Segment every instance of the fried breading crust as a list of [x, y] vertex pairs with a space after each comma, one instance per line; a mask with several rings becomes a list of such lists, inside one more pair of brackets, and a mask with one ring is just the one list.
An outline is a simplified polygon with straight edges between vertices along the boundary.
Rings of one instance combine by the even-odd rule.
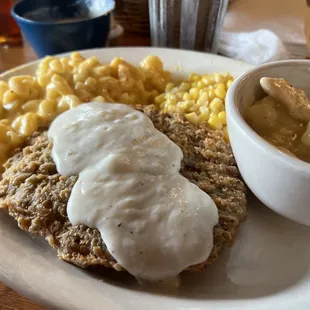
[[[52, 247], [56, 248], [60, 258], [84, 268], [101, 265], [119, 270], [123, 269], [110, 254], [101, 238], [99, 231], [82, 225], [72, 226], [67, 217], [66, 208], [71, 191], [77, 180], [77, 176], [65, 177], [58, 174], [51, 155], [52, 147], [52, 142], [48, 140], [46, 131], [35, 134], [27, 141], [26, 145], [15, 153], [6, 163], [2, 181], [0, 183], [0, 208], [7, 209], [10, 215], [15, 218], [20, 228], [34, 234], [44, 237]], [[238, 232], [240, 223], [246, 219], [247, 213], [246, 205], [245, 186], [240, 177], [230, 146], [224, 140], [222, 132], [212, 130], [206, 125], [195, 126], [185, 121], [176, 115], [168, 115], [158, 111], [152, 106], [136, 107], [150, 117], [155, 127], [166, 135], [182, 149], [184, 156], [181, 167], [181, 174], [197, 185], [204, 191], [210, 195], [216, 204], [219, 212], [219, 223], [214, 229], [214, 245], [208, 260], [198, 265], [189, 267], [188, 270], [198, 271], [215, 262], [224, 248], [232, 245]]]

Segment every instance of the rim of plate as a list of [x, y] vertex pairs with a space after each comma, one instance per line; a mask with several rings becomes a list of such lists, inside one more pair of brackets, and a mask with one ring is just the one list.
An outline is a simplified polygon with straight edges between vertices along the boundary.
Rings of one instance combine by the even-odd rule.
[[[116, 47], [96, 48], [81, 50], [75, 50], [68, 52], [57, 54], [44, 56], [60, 57], [67, 56], [74, 52], [77, 52], [83, 55], [88, 53], [104, 51], [133, 50], [149, 51], [150, 53], [158, 51], [172, 51], [180, 54], [184, 53], [189, 54], [198, 54], [213, 58], [219, 60], [223, 60], [240, 65], [240, 67], [244, 67], [244, 70], [248, 71], [249, 69], [253, 68], [253, 66], [245, 62], [226, 57], [224, 56], [197, 51], [187, 50], [174, 48], [158, 47], [151, 47], [143, 46], [139, 47], [133, 46], [128, 46], [124, 47]], [[22, 64], [11, 69], [5, 71], [0, 74], [0, 79], [10, 74], [28, 67], [39, 63], [44, 57]]]
[[[67, 263], [60, 262], [55, 254], [54, 259], [44, 260], [53, 250], [47, 246], [48, 252], [37, 254], [41, 249], [41, 245], [46, 244], [43, 239], [39, 238], [42, 242], [37, 245], [26, 233], [21, 231], [15, 225], [16, 231], [5, 230], [2, 237], [0, 228], [0, 235], [10, 246], [4, 248], [4, 253], [12, 252], [13, 258], [18, 256], [17, 251], [12, 251], [17, 245], [24, 251], [29, 251], [30, 255], [35, 255], [35, 259], [26, 269], [23, 260], [28, 261], [27, 252], [17, 263], [8, 256], [0, 274], [0, 279], [4, 278], [9, 285], [27, 296], [48, 307], [60, 309], [71, 309], [86, 304], [88, 300], [100, 298], [100, 307], [110, 309], [143, 309], [147, 308], [157, 310], [160, 302], [162, 309], [220, 309], [231, 310], [248, 309], [250, 303], [252, 309], [260, 310], [268, 308], [285, 308], [294, 305], [303, 309], [308, 309], [309, 303], [306, 297], [310, 283], [308, 278], [301, 278], [302, 285], [291, 288], [287, 286], [274, 294], [267, 294], [262, 296], [240, 295], [236, 297], [234, 292], [226, 299], [220, 292], [207, 300], [203, 298], [190, 298], [180, 295], [167, 295], [155, 294], [142, 290], [131, 290], [130, 286], [116, 285], [108, 281], [103, 283], [106, 287], [102, 287], [102, 283], [95, 277], [91, 277], [92, 284], [88, 289], [89, 279], [84, 277], [84, 270]], [[212, 64], [214, 72], [216, 67], [220, 67], [218, 70], [226, 66], [228, 71], [235, 71], [239, 74], [249, 70], [252, 66], [242, 62], [219, 56], [196, 52], [180, 50], [174, 50], [176, 57], [180, 56], [184, 61], [184, 73], [188, 74], [191, 66], [186, 56], [190, 55], [194, 59], [194, 55], [203, 54], [206, 60], [205, 66], [208, 70], [208, 64]], [[129, 51], [133, 53], [138, 50], [144, 51], [143, 54], [160, 52], [161, 55], [169, 49], [141, 47], [130, 47], [126, 48], [118, 47], [119, 48], [98, 49], [79, 51], [83, 55], [92, 51], [97, 54], [102, 53], [102, 58], [111, 56], [113, 50], [120, 54], [122, 48], [125, 57], [128, 57], [125, 53]], [[0, 78], [12, 74], [22, 74], [20, 71], [39, 63], [40, 59], [15, 68], [3, 73]], [[42, 268], [37, 273], [33, 273], [36, 267], [35, 262], [42, 262]], [[244, 243], [252, 244], [253, 240], [242, 239]], [[20, 244], [20, 240], [31, 240], [25, 244]], [[46, 284], [48, 289], [42, 293], [42, 289]], [[254, 288], [259, 290], [260, 286], [254, 283]], [[26, 249], [25, 245], [36, 245]], [[76, 288], [82, 289], [80, 296]], [[293, 299], [296, 295], [301, 297], [297, 300]], [[171, 65], [168, 61], [164, 60], [164, 64]], [[42, 270], [47, 272], [42, 278]], [[11, 266], [10, 273], [5, 270]], [[57, 56], [67, 55], [71, 53], [65, 53]], [[259, 208], [254, 207], [255, 210], [260, 212]], [[133, 55], [132, 59], [139, 59]], [[95, 291], [88, 291], [92, 287]], [[109, 50], [108, 56], [104, 53]], [[48, 277], [53, 274], [52, 280]], [[172, 64], [177, 63], [177, 58]], [[61, 294], [57, 293], [62, 288]], [[289, 300], [286, 299], [289, 293]], [[307, 282], [305, 287], [303, 282]], [[278, 218], [284, 221], [286, 219]], [[32, 282], [33, 278], [37, 280]]]

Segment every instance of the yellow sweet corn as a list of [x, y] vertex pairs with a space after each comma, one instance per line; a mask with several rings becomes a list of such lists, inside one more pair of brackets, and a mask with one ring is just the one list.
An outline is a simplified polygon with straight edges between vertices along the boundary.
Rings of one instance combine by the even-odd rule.
[[214, 98], [210, 103], [209, 106], [209, 110], [210, 108], [211, 112], [218, 113], [224, 110], [224, 105], [222, 100], [218, 98]]
[[183, 114], [188, 121], [194, 124], [208, 123], [210, 128], [223, 131], [225, 139], [228, 141], [228, 136], [226, 124], [225, 99], [227, 90], [233, 81], [233, 77], [227, 72], [222, 74], [218, 73], [200, 75], [193, 73], [189, 75], [188, 81], [182, 81], [177, 84], [170, 83], [166, 84], [165, 93], [159, 94], [155, 99], [155, 103], [158, 104], [159, 108], [165, 112], [174, 112]]
[[199, 118], [195, 112], [193, 112], [185, 114], [186, 119], [190, 122], [194, 124], [198, 124], [199, 122]]
[[209, 126], [213, 129], [215, 129], [219, 130], [223, 128], [223, 125], [221, 121], [218, 117], [217, 115], [213, 115], [212, 117], [211, 115], [208, 121]]
[[224, 126], [225, 124], [226, 126], [226, 112], [225, 111], [221, 111], [220, 113], [219, 111], [218, 117]]

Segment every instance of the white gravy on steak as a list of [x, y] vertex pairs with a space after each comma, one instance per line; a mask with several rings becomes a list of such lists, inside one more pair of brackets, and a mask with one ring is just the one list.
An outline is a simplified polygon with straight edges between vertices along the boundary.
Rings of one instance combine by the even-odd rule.
[[79, 175], [68, 202], [67, 211], [70, 222], [74, 225], [83, 224], [99, 230], [107, 248], [120, 265], [137, 278], [152, 281], [162, 280], [176, 275], [189, 266], [203, 262], [209, 257], [213, 244], [213, 228], [218, 222], [218, 212], [215, 204], [209, 195], [179, 173], [183, 154], [180, 148], [167, 137], [155, 128], [151, 120], [144, 114], [124, 104], [105, 104], [96, 102], [81, 105], [58, 116], [51, 125], [48, 134], [53, 141], [52, 155], [59, 173], [66, 176]]

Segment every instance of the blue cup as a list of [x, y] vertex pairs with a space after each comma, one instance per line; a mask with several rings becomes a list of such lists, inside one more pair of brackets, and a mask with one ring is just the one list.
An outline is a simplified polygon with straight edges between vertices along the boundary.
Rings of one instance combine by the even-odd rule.
[[110, 12], [114, 7], [114, 0], [103, 0], [108, 4], [103, 12], [98, 16], [92, 17], [89, 4], [94, 4], [96, 0], [24, 0], [12, 6], [11, 14], [18, 24], [27, 40], [29, 41], [39, 57], [77, 50], [80, 50], [105, 46], [110, 29]]

